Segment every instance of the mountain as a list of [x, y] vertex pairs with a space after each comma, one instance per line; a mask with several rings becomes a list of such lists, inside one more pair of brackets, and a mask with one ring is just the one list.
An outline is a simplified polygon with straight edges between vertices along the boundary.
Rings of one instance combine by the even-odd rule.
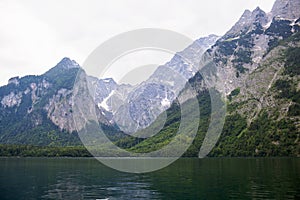
[[[0, 108], [1, 112], [0, 121], [0, 143], [9, 144], [22, 144], [45, 145], [59, 146], [72, 145], [80, 145], [81, 143], [76, 132], [76, 127], [73, 120], [72, 99], [74, 82], [78, 73], [81, 69], [78, 63], [68, 58], [63, 58], [57, 65], [45, 73], [39, 76], [14, 77], [9, 80], [7, 85], [0, 87], [0, 97], [1, 103]], [[88, 80], [95, 88], [95, 96], [94, 101], [98, 107], [97, 114], [99, 122], [109, 130], [112, 129], [115, 137], [120, 130], [114, 128], [115, 127], [113, 110], [117, 110], [123, 103], [127, 96], [134, 88], [133, 86], [124, 84], [118, 85], [112, 78], [102, 79], [88, 76]], [[202, 48], [208, 48], [212, 43], [216, 36], [211, 35], [209, 37], [197, 40], [190, 48], [194, 52], [202, 50], [198, 48], [193, 50], [196, 43]], [[141, 110], [136, 110], [136, 116]], [[87, 105], [87, 110], [89, 106], [95, 105]]]
[[8, 85], [0, 87], [0, 94], [1, 104], [0, 108], [1, 112], [0, 121], [0, 143], [17, 144], [53, 145], [68, 145], [81, 144], [75, 132], [74, 134], [74, 127], [72, 127], [71, 111], [71, 103], [67, 97], [70, 96], [73, 82], [79, 69], [79, 65], [75, 61], [65, 58], [53, 68], [48, 71], [44, 74], [39, 76], [26, 76], [21, 78], [17, 77], [11, 78], [8, 83]]
[[[180, 127], [182, 117], [180, 111], [181, 107], [178, 102], [178, 94], [187, 94], [189, 84], [196, 93], [198, 104], [191, 104], [194, 108], [199, 107], [201, 115], [193, 125], [198, 127], [198, 132], [190, 147], [186, 152], [184, 156], [198, 156], [201, 145], [205, 144], [206, 133], [209, 128], [209, 123], [216, 114], [211, 111], [213, 103], [210, 97], [211, 92], [215, 93], [219, 101], [227, 104], [227, 111], [223, 130], [218, 141], [208, 156], [300, 156], [299, 126], [300, 112], [300, 73], [299, 69], [300, 63], [300, 19], [299, 0], [277, 0], [269, 13], [265, 12], [258, 7], [252, 11], [246, 10], [236, 24], [222, 38], [213, 35], [197, 40], [183, 51], [178, 53], [167, 63], [158, 67], [149, 79], [137, 86], [119, 85], [111, 79], [100, 80], [93, 77], [88, 77], [89, 81], [95, 86], [95, 99], [98, 121], [109, 133], [115, 144], [132, 152], [149, 152], [159, 149], [170, 142], [175, 136]], [[53, 68], [41, 76], [28, 76], [21, 78], [15, 77], [9, 80], [9, 84], [0, 88], [1, 109], [0, 124], [0, 143], [11, 143], [45, 145], [74, 145], [80, 143], [73, 122], [71, 97], [73, 84], [77, 73], [80, 68], [75, 62], [65, 58]], [[144, 130], [159, 123], [160, 117], [165, 117], [165, 123], [161, 125], [160, 132], [149, 138], [138, 138], [129, 135], [135, 132]], [[187, 63], [185, 57], [194, 62]], [[95, 105], [87, 104], [85, 109]], [[161, 113], [166, 110], [166, 117]], [[186, 140], [193, 139], [186, 136]]]
[[[299, 108], [299, 78], [300, 34], [299, 36], [300, 18], [299, 10], [292, 7], [299, 4], [299, 0], [281, 1], [277, 0], [271, 13], [266, 13], [259, 8], [252, 11], [246, 10], [236, 24], [209, 49], [202, 57], [199, 73], [188, 81], [198, 93], [199, 105], [205, 114], [199, 120], [199, 127], [198, 134], [194, 140], [192, 145], [184, 155], [189, 156], [197, 156], [200, 148], [204, 143], [204, 138], [208, 129], [209, 119], [214, 113], [205, 112], [205, 107], [209, 108], [211, 104], [207, 89], [212, 88], [218, 92], [227, 105], [227, 112], [223, 130], [219, 140], [214, 149], [210, 152], [209, 156], [300, 156], [300, 148], [299, 135], [300, 131], [299, 122], [300, 117]], [[164, 138], [172, 137], [172, 124], [169, 127], [155, 137], [147, 139], [129, 149], [133, 151], [152, 151], [166, 142]], [[208, 87], [203, 87], [204, 82]]]
[[[179, 93], [184, 87], [189, 78], [195, 75], [198, 70], [198, 64], [201, 58], [201, 55], [214, 44], [219, 37], [215, 35], [209, 35], [209, 36], [198, 39], [185, 49], [183, 51], [176, 53], [174, 57], [164, 65], [159, 66], [149, 78], [130, 91], [125, 92], [125, 98], [123, 98], [123, 102], [118, 104], [119, 106], [112, 109], [114, 122], [119, 126], [122, 131], [130, 134], [147, 127], [154, 122], [159, 115], [168, 108], [178, 95]], [[111, 95], [111, 100], [115, 99], [115, 95]]]
[[211, 84], [216, 86], [219, 91], [225, 90], [224, 91], [227, 95], [233, 90], [241, 85], [247, 78], [249, 73], [252, 73], [262, 61], [266, 53], [268, 53], [273, 47], [277, 46], [280, 40], [288, 38], [294, 33], [299, 31], [299, 25], [297, 21], [299, 17], [294, 19], [277, 18], [277, 16], [273, 17], [269, 22], [268, 15], [258, 7], [253, 12], [245, 11], [244, 13], [237, 23], [210, 49], [206, 59], [214, 59], [215, 65], [216, 66], [214, 79], [216, 79]]
[[299, 139], [300, 128], [299, 124], [300, 118], [299, 106], [300, 100], [300, 87], [299, 89], [300, 77], [299, 69], [300, 63], [299, 57], [300, 53], [300, 36], [299, 32], [283, 40], [268, 53], [265, 56], [256, 69], [250, 73], [244, 83], [231, 92], [228, 96], [228, 114], [222, 135], [216, 147], [211, 153], [212, 156], [300, 156], [300, 143]]

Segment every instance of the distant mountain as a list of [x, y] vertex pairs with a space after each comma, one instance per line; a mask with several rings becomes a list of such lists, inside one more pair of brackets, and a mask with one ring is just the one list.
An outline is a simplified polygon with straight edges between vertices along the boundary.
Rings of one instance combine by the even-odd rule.
[[[113, 115], [113, 119], [124, 132], [129, 133], [133, 133], [139, 130], [147, 127], [164, 111], [168, 108], [177, 97], [179, 93], [184, 87], [189, 78], [195, 75], [198, 70], [198, 65], [203, 53], [213, 45], [219, 37], [215, 35], [210, 35], [207, 37], [201, 38], [197, 40], [192, 44], [182, 51], [177, 53], [171, 60], [164, 65], [159, 66], [155, 72], [146, 80], [127, 93], [123, 101], [119, 106], [112, 109]], [[116, 98], [112, 94], [111, 99]]]

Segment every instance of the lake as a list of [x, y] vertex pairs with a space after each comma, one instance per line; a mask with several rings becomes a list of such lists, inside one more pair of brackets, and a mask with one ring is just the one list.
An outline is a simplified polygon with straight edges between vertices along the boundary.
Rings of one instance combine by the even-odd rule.
[[181, 158], [171, 165], [161, 170], [155, 172], [143, 174], [136, 174], [122, 173], [109, 168], [103, 165], [93, 158], [0, 158], [0, 199], [73, 199], [149, 199], [300, 199], [300, 159], [294, 158], [207, 158], [203, 159], [189, 158]]

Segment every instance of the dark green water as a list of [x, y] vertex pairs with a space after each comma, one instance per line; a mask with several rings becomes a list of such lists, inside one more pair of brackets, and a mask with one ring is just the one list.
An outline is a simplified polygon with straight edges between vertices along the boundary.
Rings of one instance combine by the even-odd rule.
[[181, 159], [174, 163], [168, 167], [156, 172], [144, 174], [131, 174], [118, 172], [104, 166], [94, 159], [73, 158], [0, 158], [0, 199], [75, 199], [102, 199], [106, 198], [113, 199], [300, 199], [300, 159], [284, 158], [261, 158], [257, 159], [233, 158]]

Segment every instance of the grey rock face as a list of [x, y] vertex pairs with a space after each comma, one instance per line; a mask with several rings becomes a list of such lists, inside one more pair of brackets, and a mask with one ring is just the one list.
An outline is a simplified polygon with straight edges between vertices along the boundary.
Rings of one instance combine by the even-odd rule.
[[[267, 14], [259, 8], [257, 8], [251, 12], [246, 10], [238, 22], [205, 54], [204, 58], [206, 59], [201, 70], [205, 77], [208, 85], [215, 88], [221, 92], [224, 96], [229, 94], [235, 89], [239, 87], [244, 87], [249, 74], [251, 74], [260, 64], [264, 59], [264, 55], [274, 47], [281, 40], [286, 38], [299, 31], [299, 25], [294, 17], [297, 17], [297, 13], [300, 9], [296, 10], [289, 6], [293, 5], [297, 7], [298, 1], [277, 1], [275, 4], [271, 13]], [[277, 15], [279, 13], [293, 13], [290, 15], [281, 15], [281, 17], [269, 18], [271, 14]], [[210, 62], [214, 64], [210, 67], [204, 66]], [[285, 7], [282, 5], [289, 5]]]
[[3, 97], [1, 101], [2, 106], [4, 106], [4, 108], [9, 107], [19, 106], [22, 100], [22, 92], [18, 92], [16, 95], [14, 92], [11, 92], [10, 94]]
[[160, 114], [168, 108], [178, 95], [178, 94], [184, 87], [189, 78], [192, 78], [199, 69], [199, 63], [201, 59], [201, 55], [209, 48], [212, 46], [219, 37], [215, 35], [210, 35], [210, 36], [196, 40], [195, 42], [182, 51], [177, 53], [171, 60], [164, 65], [159, 66], [155, 72], [149, 77], [149, 79], [143, 82], [132, 90], [123, 101], [122, 106], [118, 106], [118, 110], [114, 111], [113, 120], [124, 132], [131, 133], [135, 132], [150, 125], [158, 116]]
[[[69, 70], [75, 72], [81, 67], [75, 62], [67, 58], [63, 58], [56, 66], [41, 76], [26, 76], [21, 78], [15, 77], [9, 79], [8, 85], [1, 87], [2, 94], [0, 93], [1, 102], [3, 113], [10, 113], [9, 108], [13, 108], [20, 119], [29, 117], [26, 115], [33, 114], [29, 116], [39, 116], [38, 120], [34, 120], [35, 127], [41, 124], [43, 120], [42, 116], [43, 112], [47, 113], [47, 117], [62, 130], [70, 132], [74, 131], [75, 127], [72, 118], [71, 100], [72, 90], [71, 91], [72, 85], [67, 89], [62, 86], [64, 83], [64, 77], [69, 76], [72, 80], [72, 74], [69, 74]], [[10, 88], [11, 92], [7, 93]]]
[[128, 84], [123, 84], [119, 85], [114, 89], [110, 91], [108, 95], [105, 95], [105, 99], [104, 97], [103, 100], [97, 103], [98, 107], [104, 109], [104, 110], [109, 112], [113, 115], [117, 112], [119, 108], [123, 105], [128, 95], [134, 88], [134, 87]]
[[279, 17], [287, 19], [298, 19], [300, 16], [300, 0], [276, 0], [271, 11], [271, 16], [274, 17]]
[[106, 102], [103, 102], [105, 98], [107, 98], [111, 93], [113, 91], [118, 87], [117, 83], [111, 78], [106, 78], [108, 79], [99, 79], [95, 85], [95, 102], [99, 103], [100, 106], [102, 104], [106, 108], [104, 109], [111, 110], [107, 107], [108, 106], [103, 104]]
[[250, 31], [256, 28], [255, 25], [260, 24], [261, 26], [265, 26], [268, 22], [268, 18], [266, 13], [258, 7], [256, 9], [251, 12], [252, 11], [246, 10], [245, 10], [243, 14], [238, 21], [221, 39], [225, 40], [231, 38], [237, 37]]
[[70, 132], [74, 131], [76, 130], [73, 119], [72, 112], [72, 98], [71, 100], [72, 91], [64, 88], [61, 88], [50, 100], [49, 98], [49, 102], [44, 108], [47, 112], [47, 117], [56, 125], [62, 130], [66, 130]]

